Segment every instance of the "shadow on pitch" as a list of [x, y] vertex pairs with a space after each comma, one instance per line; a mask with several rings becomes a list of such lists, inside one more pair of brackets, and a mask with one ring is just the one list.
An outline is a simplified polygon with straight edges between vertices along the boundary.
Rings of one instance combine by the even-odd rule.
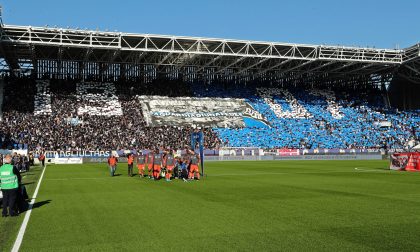
[[50, 203], [52, 201], [50, 200], [47, 200], [43, 201], [35, 202], [33, 206], [32, 205], [32, 209], [35, 209], [43, 206]]
[[[20, 215], [28, 210], [30, 205], [29, 205], [28, 201], [23, 199], [24, 198], [18, 198], [15, 206], [16, 210]], [[50, 200], [44, 200], [46, 201], [35, 202], [33, 206], [32, 205], [32, 209], [35, 209], [47, 204], [48, 204], [52, 201]]]

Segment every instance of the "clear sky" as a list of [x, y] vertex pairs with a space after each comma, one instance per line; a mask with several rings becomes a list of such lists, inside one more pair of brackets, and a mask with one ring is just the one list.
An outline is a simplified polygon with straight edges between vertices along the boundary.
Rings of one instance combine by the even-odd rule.
[[363, 46], [382, 48], [404, 48], [420, 42], [420, 0], [276, 0], [169, 0], [165, 1], [153, 0], [116, 0], [0, 0], [3, 10], [3, 21], [7, 24], [41, 26], [45, 25], [63, 27], [96, 29], [113, 31], [143, 33], [240, 39], [297, 43]]

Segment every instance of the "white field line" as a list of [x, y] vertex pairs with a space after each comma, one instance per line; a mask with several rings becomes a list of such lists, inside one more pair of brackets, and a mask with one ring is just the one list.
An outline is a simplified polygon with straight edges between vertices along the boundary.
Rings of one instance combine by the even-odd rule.
[[24, 219], [19, 231], [18, 235], [11, 251], [14, 252], [18, 252], [22, 243], [23, 239], [29, 220], [32, 210], [32, 208], [34, 204], [40, 187], [46, 168], [46, 166], [45, 166], [39, 179], [37, 186], [33, 195], [27, 211], [26, 212]]

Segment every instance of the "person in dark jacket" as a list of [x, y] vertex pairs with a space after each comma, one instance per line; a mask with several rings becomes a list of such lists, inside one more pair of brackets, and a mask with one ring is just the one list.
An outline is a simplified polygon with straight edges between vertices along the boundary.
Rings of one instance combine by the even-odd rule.
[[34, 166], [34, 156], [32, 152], [30, 152], [29, 155], [29, 166]]

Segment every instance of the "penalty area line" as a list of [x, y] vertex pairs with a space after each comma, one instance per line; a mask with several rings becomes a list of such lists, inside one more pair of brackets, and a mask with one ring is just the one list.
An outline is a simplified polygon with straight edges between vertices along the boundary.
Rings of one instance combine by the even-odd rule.
[[27, 211], [26, 212], [24, 219], [21, 226], [15, 242], [11, 251], [14, 252], [18, 252], [22, 243], [23, 239], [29, 220], [32, 210], [34, 204], [36, 200], [37, 195], [46, 169], [46, 166], [45, 166], [39, 179], [37, 186], [33, 195]]

